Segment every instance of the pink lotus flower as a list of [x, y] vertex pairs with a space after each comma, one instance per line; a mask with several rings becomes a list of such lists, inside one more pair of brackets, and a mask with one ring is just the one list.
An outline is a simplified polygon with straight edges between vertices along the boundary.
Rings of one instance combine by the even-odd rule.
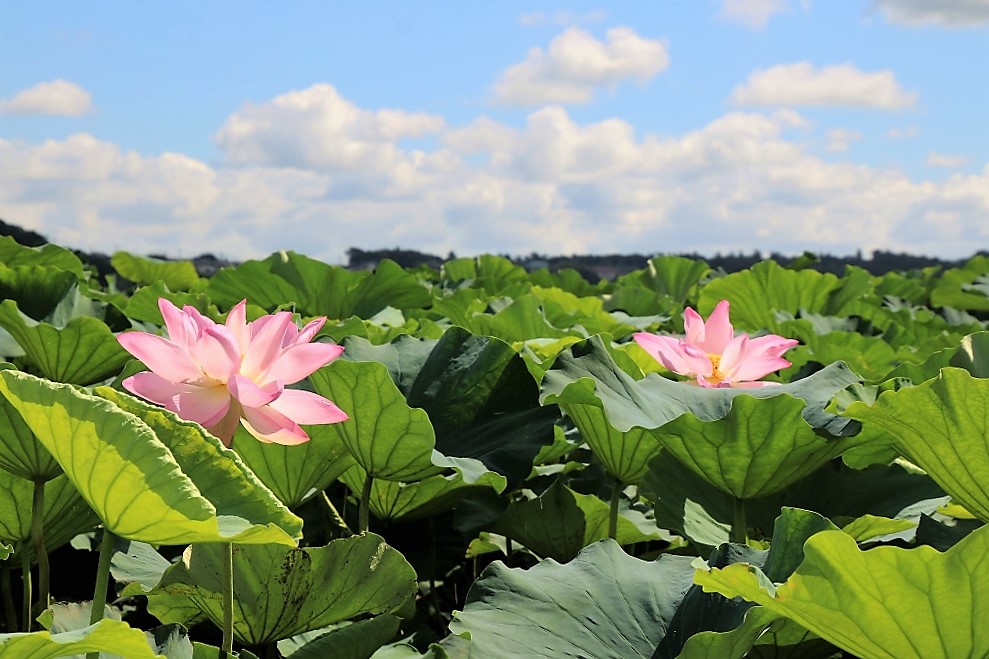
[[729, 302], [722, 299], [705, 322], [694, 309], [688, 307], [684, 313], [686, 336], [682, 339], [645, 333], [636, 333], [633, 338], [645, 350], [668, 369], [679, 374], [696, 378], [696, 383], [703, 387], [764, 387], [775, 383], [754, 381], [791, 364], [780, 355], [800, 342], [775, 335], [752, 338], [745, 334], [735, 335], [729, 320]]
[[284, 387], [301, 380], [343, 353], [342, 346], [310, 342], [325, 322], [325, 318], [314, 319], [299, 331], [289, 312], [281, 312], [246, 323], [246, 299], [231, 308], [224, 325], [219, 325], [188, 305], [180, 310], [163, 297], [159, 303], [169, 338], [143, 332], [128, 332], [117, 336], [120, 345], [151, 369], [125, 379], [122, 384], [128, 391], [171, 410], [183, 418], [199, 423], [229, 446], [239, 422], [259, 441], [299, 445], [310, 438], [298, 424], [326, 424], [344, 421], [349, 417], [332, 402], [314, 393]]

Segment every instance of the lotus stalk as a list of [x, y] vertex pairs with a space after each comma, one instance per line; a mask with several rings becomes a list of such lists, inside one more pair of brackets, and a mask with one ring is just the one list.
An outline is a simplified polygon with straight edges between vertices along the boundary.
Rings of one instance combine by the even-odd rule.
[[49, 607], [50, 580], [50, 567], [45, 544], [43, 523], [44, 519], [44, 495], [45, 481], [39, 478], [34, 480], [33, 500], [31, 526], [31, 533], [32, 543], [38, 564], [38, 606], [39, 612]]

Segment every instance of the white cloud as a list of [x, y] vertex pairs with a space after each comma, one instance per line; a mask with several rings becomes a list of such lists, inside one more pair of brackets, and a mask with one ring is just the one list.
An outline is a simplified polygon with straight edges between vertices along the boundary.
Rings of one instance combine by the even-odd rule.
[[941, 154], [932, 151], [927, 156], [926, 164], [933, 167], [955, 169], [963, 167], [967, 165], [969, 160], [966, 156]]
[[[879, 248], [960, 257], [989, 242], [989, 165], [973, 174], [955, 174], [943, 181], [914, 180], [899, 170], [822, 160], [802, 132], [808, 122], [791, 109], [768, 113], [732, 112], [682, 135], [639, 134], [623, 119], [581, 124], [559, 106], [532, 111], [523, 127], [512, 127], [484, 117], [459, 127], [441, 129], [435, 149], [406, 152], [396, 142], [417, 130], [415, 122], [391, 120], [339, 98], [370, 123], [358, 121], [330, 142], [393, 150], [397, 155], [367, 170], [364, 157], [327, 163], [322, 159], [288, 158], [251, 130], [227, 145], [254, 145], [241, 157], [213, 166], [175, 152], [152, 156], [130, 152], [85, 134], [38, 144], [0, 140], [0, 217], [39, 232], [62, 244], [107, 252], [118, 249], [189, 257], [207, 251], [238, 259], [261, 257], [278, 249], [291, 249], [338, 264], [348, 247], [376, 248], [400, 246], [435, 253], [614, 253], [779, 251], [793, 254], [807, 249], [843, 254]], [[296, 115], [276, 113], [274, 101], [256, 105], [289, 122]], [[302, 120], [299, 130], [309, 136], [311, 124]]]
[[415, 154], [404, 151], [396, 144], [399, 140], [426, 136], [438, 132], [444, 125], [444, 118], [434, 115], [389, 109], [373, 111], [360, 108], [340, 95], [332, 85], [318, 84], [304, 90], [287, 93], [261, 104], [247, 104], [227, 119], [214, 137], [214, 142], [224, 153], [228, 162], [235, 164], [306, 168], [335, 173], [360, 172], [362, 176], [375, 173], [398, 177], [408, 172]]
[[644, 82], [669, 67], [669, 59], [665, 44], [658, 40], [641, 37], [631, 29], [619, 27], [607, 30], [605, 42], [578, 28], [570, 28], [552, 41], [547, 49], [534, 48], [529, 51], [525, 61], [508, 68], [492, 88], [493, 100], [502, 104], [525, 106], [555, 103], [585, 103], [591, 100], [597, 88], [616, 85], [631, 78]]
[[606, 20], [608, 14], [605, 10], [597, 9], [582, 14], [561, 10], [550, 13], [539, 11], [532, 12], [521, 15], [519, 19], [520, 24], [526, 27], [532, 27], [548, 25], [564, 25], [569, 26], [596, 23]]
[[825, 145], [825, 150], [829, 152], [838, 153], [848, 152], [851, 142], [862, 139], [863, 136], [861, 132], [846, 129], [838, 128], [829, 130], [827, 134], [827, 141]]
[[887, 132], [887, 137], [894, 139], [907, 139], [915, 137], [920, 132], [916, 126], [910, 126], [905, 128], [896, 128], [898, 127], [890, 128]]
[[809, 106], [854, 107], [886, 109], [902, 109], [916, 104], [917, 94], [905, 92], [891, 71], [863, 72], [850, 63], [817, 68], [808, 61], [779, 65], [751, 73], [746, 83], [735, 88], [731, 97], [732, 102], [741, 105], [768, 106]]
[[77, 84], [61, 79], [48, 82], [42, 82], [16, 93], [12, 98], [0, 100], [0, 114], [42, 115], [80, 116], [92, 110], [91, 94]]
[[720, 13], [720, 17], [726, 20], [743, 24], [755, 28], [763, 28], [773, 15], [786, 11], [788, 7], [786, 0], [722, 0], [722, 5]]
[[968, 27], [989, 23], [989, 1], [985, 0], [874, 0], [873, 6], [883, 13], [889, 22], [913, 26], [928, 24], [936, 24], [949, 27]]

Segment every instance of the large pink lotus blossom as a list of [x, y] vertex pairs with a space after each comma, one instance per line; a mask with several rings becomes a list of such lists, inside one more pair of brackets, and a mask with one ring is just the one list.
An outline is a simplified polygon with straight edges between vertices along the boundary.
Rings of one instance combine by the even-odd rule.
[[224, 325], [217, 324], [190, 306], [179, 309], [166, 299], [160, 297], [159, 305], [169, 338], [143, 332], [126, 332], [117, 337], [121, 345], [150, 369], [125, 379], [122, 384], [128, 391], [177, 413], [180, 417], [199, 423], [229, 446], [239, 422], [259, 441], [298, 445], [310, 439], [299, 424], [326, 424], [345, 421], [349, 417], [332, 402], [314, 393], [284, 387], [301, 380], [343, 353], [342, 346], [310, 342], [325, 322], [325, 318], [314, 319], [300, 331], [287, 311], [264, 316], [250, 323], [246, 322], [246, 299], [231, 308]]
[[636, 333], [633, 338], [645, 350], [668, 369], [679, 374], [696, 378], [696, 383], [703, 387], [764, 387], [775, 383], [756, 381], [768, 374], [791, 365], [780, 356], [790, 348], [797, 345], [798, 341], [774, 335], [752, 338], [745, 334], [736, 335], [729, 319], [729, 301], [723, 300], [714, 308], [706, 323], [694, 309], [688, 307], [684, 313], [686, 335], [683, 339], [646, 333]]

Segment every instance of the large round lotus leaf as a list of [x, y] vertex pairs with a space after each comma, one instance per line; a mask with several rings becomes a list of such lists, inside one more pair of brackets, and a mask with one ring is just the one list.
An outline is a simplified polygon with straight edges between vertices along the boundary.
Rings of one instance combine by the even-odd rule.
[[788, 395], [760, 399], [745, 395], [735, 397], [726, 416], [720, 419], [705, 421], [686, 413], [655, 430], [660, 441], [680, 462], [716, 487], [737, 498], [746, 499], [767, 496], [783, 489], [812, 473], [848, 448], [859, 443], [856, 438], [835, 438], [814, 430], [803, 418], [804, 401]]
[[84, 276], [82, 261], [72, 252], [64, 248], [51, 244], [47, 244], [37, 248], [22, 246], [9, 236], [0, 236], [0, 262], [10, 267], [17, 266], [44, 266], [69, 271], [81, 278]]
[[[61, 474], [61, 468], [44, 445], [37, 441], [30, 429], [13, 406], [0, 395], [0, 468], [24, 479], [32, 480], [36, 479], [49, 480]], [[10, 365], [0, 365], [1, 370]]]
[[0, 305], [0, 326], [7, 330], [24, 350], [27, 359], [35, 365], [46, 378], [57, 381], [85, 385], [101, 381], [117, 373], [130, 357], [120, 345], [107, 325], [96, 318], [88, 316], [72, 317], [63, 327], [57, 327], [46, 322], [39, 323], [20, 312], [15, 301], [5, 300]]
[[972, 377], [967, 371], [956, 368], [944, 368], [938, 377], [918, 386], [882, 393], [872, 407], [860, 402], [852, 403], [843, 414], [882, 431], [911, 460], [921, 467], [954, 499], [983, 521], [989, 521], [989, 380]]
[[589, 446], [609, 474], [623, 484], [637, 484], [646, 472], [649, 460], [657, 454], [663, 446], [653, 432], [642, 428], [633, 428], [624, 432], [615, 429], [608, 421], [603, 409], [595, 406], [572, 403], [559, 405], [579, 429], [581, 437]]
[[75, 657], [90, 652], [105, 652], [134, 659], [159, 659], [159, 655], [152, 651], [144, 631], [130, 627], [126, 622], [106, 619], [83, 629], [58, 633], [44, 631], [29, 633], [0, 634], [0, 656], [23, 659], [53, 659], [61, 657]]
[[260, 442], [248, 433], [242, 426], [238, 428], [232, 446], [250, 470], [289, 508], [295, 508], [312, 494], [326, 488], [354, 463], [354, 459], [331, 425], [306, 426], [306, 430], [310, 437], [310, 441], [300, 445], [288, 445]]
[[328, 367], [314, 373], [309, 377], [316, 392], [332, 400], [352, 418], [344, 422], [327, 426], [322, 432], [329, 441], [335, 441], [346, 448], [360, 467], [376, 479], [395, 481], [404, 480], [418, 480], [438, 473], [442, 470], [432, 464], [431, 457], [435, 443], [433, 428], [424, 410], [410, 407], [382, 364], [370, 362], [356, 362], [337, 360]]
[[[77, 535], [91, 530], [99, 524], [98, 518], [64, 474], [45, 483], [43, 523], [46, 547], [49, 552], [68, 542]], [[34, 550], [31, 541], [31, 517], [34, 483], [5, 472], [0, 472], [0, 540], [14, 544], [16, 549], [15, 562], [24, 549], [33, 557]]]
[[101, 388], [103, 399], [66, 384], [53, 383], [21, 372], [0, 371], [0, 393], [14, 406], [40, 442], [53, 454], [73, 484], [110, 530], [122, 537], [157, 544], [182, 544], [192, 542], [276, 542], [295, 545], [295, 538], [301, 536], [301, 520], [293, 515], [247, 470], [235, 455], [196, 424], [178, 419], [175, 415], [108, 388]]
[[79, 280], [78, 274], [58, 268], [39, 266], [17, 266], [9, 267], [0, 262], [0, 299], [10, 299], [15, 301], [20, 309], [28, 316], [37, 320], [41, 320], [50, 314], [66, 294]]
[[[234, 590], [237, 604], [234, 616], [234, 634], [239, 642], [252, 646], [263, 645], [346, 620], [394, 611], [416, 593], [416, 572], [398, 551], [388, 546], [381, 537], [371, 533], [332, 541], [324, 547], [290, 548], [272, 545], [234, 546]], [[215, 544], [192, 546], [185, 551], [182, 560], [167, 570], [157, 588], [148, 594], [149, 611], [164, 622], [186, 623], [192, 611], [198, 611], [219, 625], [223, 618], [222, 605], [224, 548]]]
[[726, 597], [743, 597], [795, 621], [822, 638], [863, 659], [946, 659], [989, 656], [989, 572], [984, 568], [989, 557], [989, 525], [975, 531], [943, 554], [925, 545], [911, 549], [884, 546], [861, 552], [853, 538], [841, 531], [825, 531], [812, 536], [804, 546], [804, 559], [794, 573], [780, 585], [755, 566], [740, 564], [697, 573], [695, 581], [707, 591], [720, 593]]
[[146, 285], [161, 282], [172, 291], [186, 291], [193, 287], [200, 279], [194, 264], [190, 261], [181, 260], [173, 261], [167, 261], [137, 256], [124, 251], [118, 251], [111, 257], [111, 265], [123, 277], [133, 282]]

